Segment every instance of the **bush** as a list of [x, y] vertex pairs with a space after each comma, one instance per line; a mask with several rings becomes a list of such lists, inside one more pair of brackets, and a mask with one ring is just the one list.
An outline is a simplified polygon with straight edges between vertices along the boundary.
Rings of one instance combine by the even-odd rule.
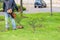
[[[20, 9], [20, 7], [22, 6], [18, 5], [17, 4], [19, 11]], [[23, 11], [27, 10], [25, 9], [27, 8], [23, 7]], [[16, 12], [16, 9], [13, 11]]]
[[3, 3], [1, 1], [0, 4], [0, 8], [2, 8]]
[[4, 3], [0, 2], [0, 11], [1, 13], [3, 9], [2, 6], [2, 4]]
[[0, 16], [0, 21], [4, 21], [4, 16]]
[[[23, 11], [26, 10], [25, 6], [24, 8], [23, 6]], [[18, 8], [22, 7], [19, 5], [18, 5], [17, 4]]]

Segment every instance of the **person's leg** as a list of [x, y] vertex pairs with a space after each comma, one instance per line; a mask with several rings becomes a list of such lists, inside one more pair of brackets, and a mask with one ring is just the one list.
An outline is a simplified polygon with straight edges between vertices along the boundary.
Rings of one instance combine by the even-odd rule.
[[12, 21], [13, 30], [17, 29], [16, 28], [16, 24], [14, 18], [11, 17], [11, 15], [10, 15], [11, 23]]
[[8, 20], [8, 14], [9, 13], [5, 12], [5, 25], [6, 29], [9, 29]]

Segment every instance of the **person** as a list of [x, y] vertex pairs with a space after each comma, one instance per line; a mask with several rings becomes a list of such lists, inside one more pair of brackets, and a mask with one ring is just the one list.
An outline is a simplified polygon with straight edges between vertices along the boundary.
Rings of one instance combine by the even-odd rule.
[[7, 31], [9, 29], [9, 25], [8, 20], [9, 22], [8, 18], [12, 19], [11, 20], [12, 26], [13, 26], [13, 30], [16, 30], [16, 24], [14, 19], [7, 11], [10, 9], [12, 9], [12, 13], [13, 13], [15, 8], [18, 12], [18, 8], [14, 0], [4, 0], [3, 5], [3, 10], [5, 13], [5, 22], [6, 26], [5, 27]]

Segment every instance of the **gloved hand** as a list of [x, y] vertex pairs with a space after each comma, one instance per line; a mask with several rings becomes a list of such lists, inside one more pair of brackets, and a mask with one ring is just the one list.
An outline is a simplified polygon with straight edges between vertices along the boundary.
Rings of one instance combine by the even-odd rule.
[[12, 9], [8, 9], [7, 12], [11, 14], [12, 13]]

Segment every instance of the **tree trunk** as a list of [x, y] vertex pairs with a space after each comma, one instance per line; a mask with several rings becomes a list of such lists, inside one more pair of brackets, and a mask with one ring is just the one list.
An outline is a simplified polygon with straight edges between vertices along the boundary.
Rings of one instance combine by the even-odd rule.
[[53, 15], [52, 12], [52, 0], [50, 0], [50, 7], [51, 17]]
[[23, 14], [22, 15], [23, 11], [23, 5], [22, 0], [20, 0], [20, 4], [21, 8], [20, 6], [21, 12], [21, 17]]

